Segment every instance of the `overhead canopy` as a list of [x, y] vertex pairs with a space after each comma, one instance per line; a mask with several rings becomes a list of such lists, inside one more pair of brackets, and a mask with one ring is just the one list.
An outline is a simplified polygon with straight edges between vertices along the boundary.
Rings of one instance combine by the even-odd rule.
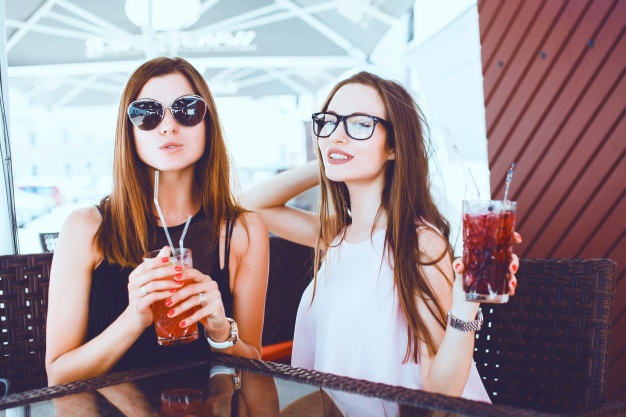
[[[142, 0], [5, 0], [6, 8], [7, 49], [10, 84], [21, 91], [30, 99], [49, 107], [116, 103], [129, 74], [145, 60], [159, 55], [180, 56], [189, 60], [202, 72], [217, 96], [253, 96], [316, 93], [321, 87], [333, 82], [338, 75], [352, 68], [367, 66], [369, 56], [383, 35], [414, 4], [410, 0], [201, 0], [197, 11], [186, 22], [196, 20], [189, 27], [160, 31], [159, 26], [177, 19], [171, 11], [165, 20], [155, 14], [152, 20], [136, 25], [127, 16], [124, 8]], [[162, 3], [176, 4], [179, 11], [191, 6], [180, 0], [144, 0], [144, 7], [158, 8]]]

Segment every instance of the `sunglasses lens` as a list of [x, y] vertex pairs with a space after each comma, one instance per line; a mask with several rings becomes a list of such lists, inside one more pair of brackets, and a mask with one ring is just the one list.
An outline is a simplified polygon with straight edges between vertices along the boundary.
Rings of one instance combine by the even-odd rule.
[[172, 115], [177, 122], [183, 126], [190, 127], [195, 126], [201, 123], [206, 113], [207, 106], [202, 98], [195, 96], [187, 96], [177, 99], [171, 106]]
[[163, 118], [163, 107], [159, 102], [152, 100], [145, 99], [132, 102], [128, 109], [128, 114], [131, 121], [138, 129], [147, 131], [152, 130], [158, 126]]

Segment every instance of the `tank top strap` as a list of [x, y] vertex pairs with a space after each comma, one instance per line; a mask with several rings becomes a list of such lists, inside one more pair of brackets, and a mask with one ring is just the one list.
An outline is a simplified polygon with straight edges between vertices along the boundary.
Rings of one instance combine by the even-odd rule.
[[228, 219], [226, 226], [225, 246], [225, 250], [224, 263], [223, 261], [224, 268], [219, 269], [223, 270], [228, 268], [228, 264], [230, 257], [230, 244], [235, 223], [235, 219]]

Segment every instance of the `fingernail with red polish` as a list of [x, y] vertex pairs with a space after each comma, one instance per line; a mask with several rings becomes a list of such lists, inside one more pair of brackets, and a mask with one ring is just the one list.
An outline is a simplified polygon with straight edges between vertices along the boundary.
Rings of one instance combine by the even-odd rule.
[[176, 310], [171, 309], [173, 310], [168, 311], [167, 315], [170, 317], [174, 315], [175, 311]]
[[173, 293], [177, 292], [177, 289], [176, 288], [173, 288], [169, 290], [171, 292], [169, 293]]
[[185, 327], [186, 322], [185, 321], [181, 321], [179, 324], [180, 327]]
[[162, 257], [161, 260], [164, 264], [165, 263], [169, 262], [169, 257]]
[[182, 278], [182, 273], [180, 274], [175, 274], [174, 277], [175, 279], [179, 279]]
[[183, 270], [183, 267], [179, 265], [178, 265], [176, 266], [175, 267], [175, 271], [180, 272]]
[[175, 284], [180, 286], [184, 285], [184, 282], [182, 281], [175, 281]]
[[169, 298], [165, 301], [165, 305], [168, 307], [172, 305], [172, 301], [171, 298]]
[[516, 265], [512, 265], [512, 269], [514, 273], [516, 273], [518, 269], [518, 266]]

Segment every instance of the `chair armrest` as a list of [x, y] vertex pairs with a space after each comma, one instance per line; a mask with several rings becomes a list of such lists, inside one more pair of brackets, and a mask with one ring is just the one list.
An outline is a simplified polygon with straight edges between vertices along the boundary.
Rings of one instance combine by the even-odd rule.
[[292, 349], [293, 345], [293, 341], [287, 341], [261, 347], [262, 349], [262, 360], [289, 364], [291, 359]]
[[610, 401], [591, 407], [563, 414], [564, 416], [577, 417], [626, 417], [626, 403], [621, 402], [617, 401]]

